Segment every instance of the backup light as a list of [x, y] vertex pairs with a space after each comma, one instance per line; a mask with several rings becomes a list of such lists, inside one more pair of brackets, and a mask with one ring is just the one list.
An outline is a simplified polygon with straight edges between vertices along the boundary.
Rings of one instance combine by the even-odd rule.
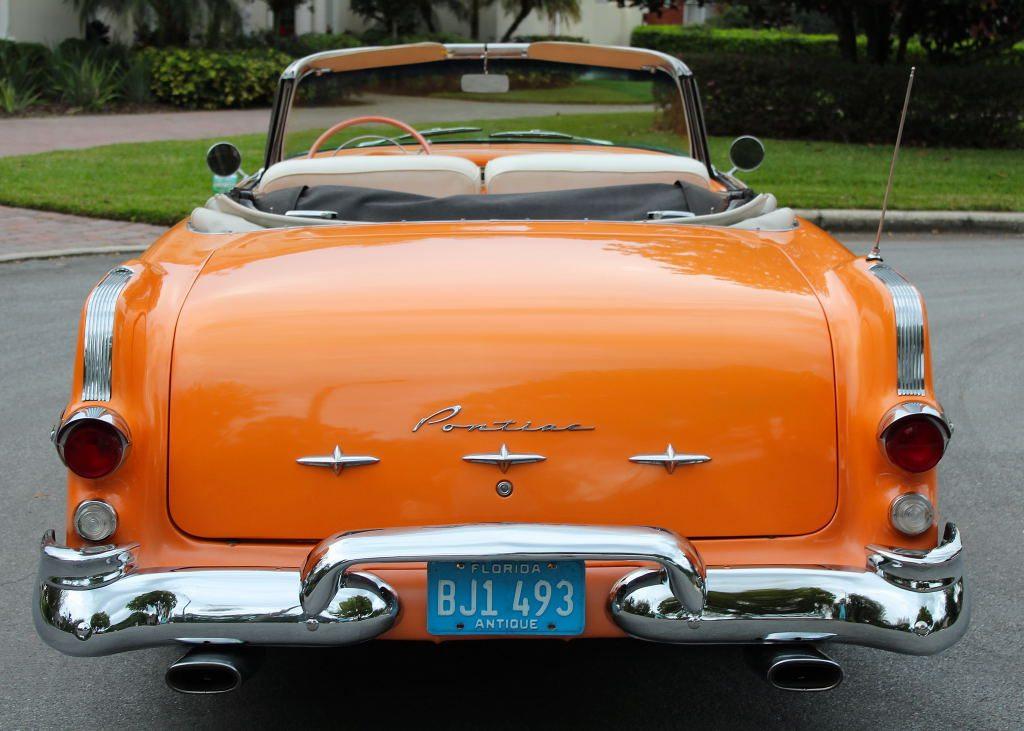
[[87, 500], [78, 505], [74, 515], [74, 527], [79, 536], [88, 541], [102, 541], [109, 537], [117, 530], [117, 516], [113, 507], [103, 501], [95, 500]]
[[923, 495], [915, 493], [909, 493], [898, 496], [892, 503], [890, 509], [890, 520], [895, 528], [906, 535], [915, 536], [924, 532], [932, 526], [934, 519], [934, 509], [928, 498]]

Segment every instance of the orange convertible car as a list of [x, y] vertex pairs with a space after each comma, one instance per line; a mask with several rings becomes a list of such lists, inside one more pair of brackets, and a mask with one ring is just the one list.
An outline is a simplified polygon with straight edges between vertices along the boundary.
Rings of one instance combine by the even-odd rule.
[[[666, 643], [751, 644], [768, 680], [782, 689], [834, 688], [843, 673], [819, 648], [841, 642], [912, 654], [937, 653], [962, 637], [970, 617], [957, 528], [938, 519], [936, 470], [952, 430], [934, 394], [924, 304], [915, 288], [876, 256], [862, 257], [712, 163], [695, 79], [683, 62], [657, 52], [554, 42], [487, 45], [421, 44], [320, 53], [294, 62], [280, 78], [262, 167], [196, 210], [138, 257], [108, 272], [84, 303], [72, 393], [52, 439], [69, 472], [66, 546], [44, 535], [33, 613], [40, 636], [63, 653], [92, 656], [173, 643], [189, 650], [167, 673], [170, 687], [189, 692], [229, 691], [243, 681], [249, 652], [266, 645], [337, 646], [374, 639], [447, 641], [476, 637], [634, 637]], [[740, 138], [732, 148], [735, 167], [751, 170], [764, 152], [754, 138]], [[223, 177], [239, 168], [237, 149], [217, 144], [210, 165]]]

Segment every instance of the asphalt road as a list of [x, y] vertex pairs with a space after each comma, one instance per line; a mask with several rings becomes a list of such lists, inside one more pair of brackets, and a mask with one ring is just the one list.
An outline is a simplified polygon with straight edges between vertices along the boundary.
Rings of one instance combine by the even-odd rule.
[[[847, 679], [837, 691], [823, 694], [787, 694], [770, 689], [747, 669], [738, 649], [664, 647], [635, 642], [451, 643], [443, 646], [378, 643], [334, 651], [275, 650], [268, 653], [263, 671], [235, 694], [213, 697], [181, 696], [163, 684], [165, 666], [179, 654], [171, 648], [93, 659], [63, 657], [38, 641], [28, 612], [38, 540], [45, 528], [63, 525], [63, 471], [47, 440], [49, 428], [67, 395], [79, 308], [88, 289], [117, 259], [96, 257], [0, 265], [0, 393], [5, 401], [0, 422], [0, 562], [0, 728], [217, 727], [323, 725], [359, 728], [442, 726], [482, 727], [975, 728], [1024, 727], [1024, 534], [1022, 435], [1024, 431], [1024, 239], [921, 236], [894, 239], [885, 246], [886, 260], [919, 284], [929, 306], [939, 394], [957, 429], [942, 469], [942, 513], [960, 523], [967, 544], [970, 585], [976, 597], [972, 629], [960, 644], [936, 658], [916, 658], [841, 646], [831, 653], [846, 666]], [[842, 237], [860, 252], [867, 248], [863, 238]]]

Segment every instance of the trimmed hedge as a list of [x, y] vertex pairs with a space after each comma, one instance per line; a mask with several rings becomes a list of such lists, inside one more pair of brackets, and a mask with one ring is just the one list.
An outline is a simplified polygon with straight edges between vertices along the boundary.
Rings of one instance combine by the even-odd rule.
[[[716, 52], [738, 54], [839, 55], [836, 35], [820, 34], [803, 34], [774, 30], [738, 29], [714, 29], [700, 25], [687, 26], [675, 25], [648, 25], [636, 27], [631, 33], [631, 46], [659, 51], [680, 57], [685, 61], [690, 54]], [[865, 43], [863, 37], [860, 42]]]
[[[686, 60], [698, 79], [708, 129], [713, 135], [754, 134], [767, 137], [892, 144], [895, 136], [909, 69], [902, 66], [853, 65], [834, 59], [789, 55], [763, 55], [689, 54]], [[971, 67], [919, 66], [904, 138], [904, 144], [955, 147], [1017, 147], [1024, 144], [1024, 68], [1016, 65], [988, 65]]]
[[[682, 58], [685, 62], [693, 54], [713, 53], [763, 55], [787, 55], [839, 57], [838, 39], [834, 34], [803, 34], [781, 30], [743, 28], [731, 29], [720, 29], [702, 25], [683, 26], [677, 25], [650, 25], [636, 27], [631, 33], [631, 46], [664, 52]], [[1006, 63], [1024, 63], [1024, 43], [1019, 43], [991, 61]], [[907, 61], [926, 62], [926, 53], [915, 38], [908, 43]], [[866, 53], [867, 38], [859, 35], [856, 43], [862, 58]]]
[[152, 94], [157, 100], [180, 107], [192, 109], [211, 109], [244, 107], [271, 103], [279, 75], [293, 59], [288, 54], [271, 49], [236, 51], [215, 51], [190, 48], [186, 49], [148, 49], [142, 52], [150, 65]]

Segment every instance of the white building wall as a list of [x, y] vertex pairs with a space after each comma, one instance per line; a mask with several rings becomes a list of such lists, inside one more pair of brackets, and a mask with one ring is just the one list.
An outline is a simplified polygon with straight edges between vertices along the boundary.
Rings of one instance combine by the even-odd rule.
[[81, 37], [84, 33], [80, 26], [77, 13], [71, 5], [63, 0], [7, 0], [0, 7], [0, 16], [6, 8], [6, 18], [0, 18], [0, 36], [9, 40], [28, 42], [37, 42], [53, 46], [70, 37]]
[[[592, 43], [607, 45], [629, 45], [631, 30], [642, 23], [643, 12], [638, 8], [621, 8], [612, 0], [580, 0], [580, 21], [574, 21], [565, 17], [549, 18], [542, 13], [532, 12], [515, 31], [514, 36], [551, 35], [564, 35], [581, 37]], [[490, 22], [481, 24], [481, 33], [487, 41], [500, 40], [514, 19], [515, 14], [504, 11], [499, 2], [482, 14]]]
[[[549, 18], [535, 11], [528, 16], [518, 28], [515, 35], [561, 35], [580, 36], [595, 44], [628, 45], [630, 33], [634, 27], [642, 23], [642, 12], [636, 8], [621, 8], [612, 0], [581, 0], [581, 21], [571, 21], [563, 17]], [[84, 33], [73, 5], [65, 0], [0, 0], [0, 38], [37, 42], [54, 45], [69, 37], [82, 37]], [[361, 32], [368, 27], [366, 22], [352, 12], [349, 0], [310, 0], [296, 9], [296, 33]], [[515, 14], [503, 11], [499, 0], [481, 10], [479, 41], [498, 41], [511, 23]], [[273, 27], [273, 16], [264, 0], [238, 3], [244, 33], [264, 32]], [[437, 7], [438, 27], [440, 31], [469, 37], [469, 15], [455, 13], [443, 7]], [[100, 19], [111, 27], [111, 35], [120, 42], [129, 43], [133, 41], [134, 28], [130, 19], [119, 19], [102, 12]]]

